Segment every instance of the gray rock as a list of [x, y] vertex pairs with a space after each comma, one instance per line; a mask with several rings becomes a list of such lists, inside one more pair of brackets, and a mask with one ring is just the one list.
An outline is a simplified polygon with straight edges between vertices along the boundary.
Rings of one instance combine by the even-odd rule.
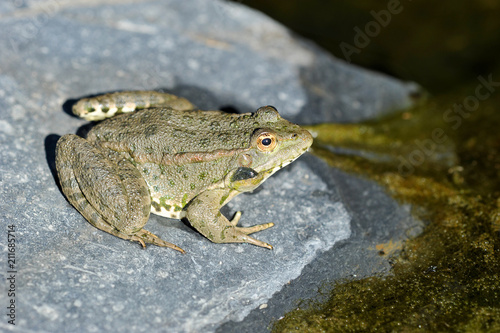
[[231, 108], [241, 112], [253, 111], [260, 105], [273, 104], [286, 119], [304, 123], [357, 121], [411, 105], [416, 86], [360, 69], [333, 58], [315, 46], [297, 37], [264, 15], [239, 4], [213, 0], [127, 1], [98, 1], [90, 3], [77, 1], [40, 0], [36, 1], [11, 1], [0, 5], [0, 89], [1, 188], [2, 256], [7, 259], [7, 227], [15, 225], [16, 259], [14, 268], [5, 267], [0, 274], [2, 281], [15, 273], [16, 298], [8, 296], [6, 287], [0, 295], [0, 304], [6, 307], [13, 298], [16, 303], [16, 327], [8, 324], [6, 317], [0, 321], [0, 329], [37, 332], [62, 331], [262, 332], [276, 319], [295, 306], [297, 300], [314, 296], [319, 285], [336, 279], [387, 271], [390, 266], [373, 249], [376, 243], [405, 238], [410, 226], [418, 231], [419, 223], [411, 219], [408, 207], [398, 205], [376, 184], [333, 170], [313, 156], [305, 156], [272, 177], [255, 193], [236, 197], [223, 211], [228, 216], [239, 210], [243, 211], [242, 225], [274, 221], [276, 226], [256, 236], [274, 245], [276, 250], [270, 251], [245, 244], [213, 244], [182, 222], [153, 216], [148, 223], [149, 230], [187, 250], [185, 256], [168, 249], [149, 246], [146, 250], [95, 229], [65, 200], [56, 182], [54, 171], [54, 147], [59, 135], [75, 132], [86, 123], [63, 112], [72, 99], [92, 94], [129, 89], [162, 89], [186, 97], [203, 109]]

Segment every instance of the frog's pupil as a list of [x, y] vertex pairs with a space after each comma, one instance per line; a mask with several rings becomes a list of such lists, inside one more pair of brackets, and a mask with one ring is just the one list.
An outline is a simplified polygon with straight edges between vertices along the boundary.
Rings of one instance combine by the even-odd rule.
[[269, 146], [271, 144], [272, 140], [270, 138], [266, 138], [262, 140], [262, 144], [266, 146]]

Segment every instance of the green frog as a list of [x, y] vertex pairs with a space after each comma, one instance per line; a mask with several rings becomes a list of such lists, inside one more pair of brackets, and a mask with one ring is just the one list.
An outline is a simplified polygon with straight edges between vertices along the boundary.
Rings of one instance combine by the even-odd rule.
[[200, 111], [186, 99], [169, 94], [153, 91], [129, 91], [101, 95], [80, 100], [73, 106], [73, 113], [87, 120], [94, 121], [104, 120], [92, 128], [85, 138], [70, 134], [62, 136], [56, 144], [56, 167], [63, 192], [73, 206], [94, 226], [117, 237], [138, 242], [144, 247], [148, 243], [185, 252], [181, 248], [160, 238], [143, 228], [151, 213], [178, 219], [186, 218], [194, 228], [210, 240], [217, 243], [248, 243], [269, 249], [273, 246], [248, 235], [274, 226], [273, 222], [247, 227], [237, 227], [242, 212], [237, 212], [231, 221], [221, 214], [220, 209], [239, 193], [253, 191], [270, 176], [302, 155], [311, 146], [313, 139], [308, 131], [282, 118], [273, 106], [263, 106], [253, 113], [231, 114], [220, 111]]

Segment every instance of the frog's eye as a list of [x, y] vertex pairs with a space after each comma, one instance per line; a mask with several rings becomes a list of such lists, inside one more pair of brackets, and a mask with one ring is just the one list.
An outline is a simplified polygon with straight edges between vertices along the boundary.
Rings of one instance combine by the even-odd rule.
[[270, 151], [271, 151], [275, 148], [277, 143], [276, 137], [273, 133], [264, 132], [259, 135], [257, 139], [257, 145], [258, 149], [265, 152]]

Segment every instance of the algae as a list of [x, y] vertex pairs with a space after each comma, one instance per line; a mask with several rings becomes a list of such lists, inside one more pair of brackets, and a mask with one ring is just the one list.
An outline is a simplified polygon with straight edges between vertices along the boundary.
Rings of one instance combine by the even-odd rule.
[[[273, 332], [395, 331], [399, 332], [432, 331], [489, 332], [500, 331], [500, 176], [500, 130], [500, 114], [495, 106], [500, 104], [500, 96], [493, 95], [464, 117], [459, 125], [444, 115], [450, 107], [474, 90], [474, 85], [453, 97], [447, 96], [433, 99], [423, 105], [386, 118], [359, 124], [323, 124], [307, 128], [316, 135], [312, 153], [325, 159], [331, 166], [375, 180], [386, 188], [389, 193], [402, 202], [410, 203], [415, 207], [413, 214], [429, 222], [423, 234], [406, 242], [398, 256], [387, 256], [392, 263], [391, 275], [369, 277], [354, 281], [341, 281], [334, 286], [326, 303], [305, 305], [296, 309], [274, 324]], [[439, 140], [432, 139], [435, 128], [443, 131]], [[404, 171], [405, 160], [411, 168]]]
[[[321, 124], [308, 128], [315, 133], [314, 154], [328, 161], [331, 166], [380, 182], [396, 199], [413, 204], [413, 213], [429, 223], [423, 234], [405, 243], [397, 256], [390, 254], [390, 249], [398, 248], [400, 244], [386, 244], [379, 249], [393, 264], [391, 275], [340, 282], [332, 289], [328, 303], [305, 306], [288, 314], [274, 325], [274, 332], [302, 331], [309, 332], [353, 331], [427, 331], [500, 332], [500, 245], [500, 164], [499, 97], [500, 63], [497, 51], [500, 45], [500, 1], [458, 1], [446, 0], [438, 3], [429, 1], [344, 1], [254, 0], [245, 4], [261, 9], [299, 34], [311, 39], [341, 59], [406, 80], [416, 81], [432, 93], [440, 94], [417, 107], [385, 118], [359, 124]], [[374, 35], [357, 52], [349, 54], [341, 45], [356, 46], [357, 29], [362, 31], [394, 3], [399, 3], [402, 8]], [[486, 95], [478, 95], [478, 74], [488, 81], [488, 74], [495, 83]]]

